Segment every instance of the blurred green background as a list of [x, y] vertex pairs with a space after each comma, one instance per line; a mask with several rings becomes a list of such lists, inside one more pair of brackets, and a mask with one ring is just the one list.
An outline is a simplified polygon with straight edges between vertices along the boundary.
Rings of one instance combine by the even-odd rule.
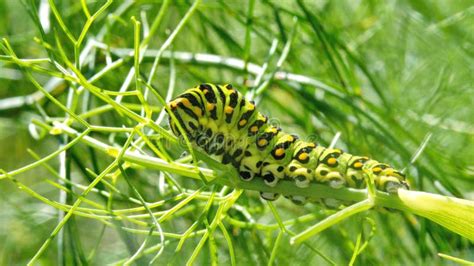
[[[201, 3], [168, 48], [178, 52], [211, 54], [223, 58], [232, 58], [259, 65], [269, 63], [268, 74], [281, 69], [327, 85], [315, 86], [276, 75], [258, 99], [261, 111], [277, 119], [284, 129], [328, 145], [337, 132], [342, 133], [336, 146], [355, 154], [364, 154], [406, 170], [413, 189], [474, 200], [474, 5], [472, 1], [259, 1], [209, 1]], [[385, 211], [381, 213], [371, 212], [368, 216], [376, 222], [376, 233], [355, 263], [360, 265], [403, 264], [447, 265], [451, 263], [436, 256], [439, 252], [474, 261], [474, 248], [472, 243], [431, 222], [405, 214]], [[17, 66], [3, 57], [0, 61], [0, 168], [9, 171], [34, 161], [27, 149], [44, 156], [58, 149], [59, 139], [50, 135], [35, 141], [28, 129], [32, 118], [41, 118], [38, 105], [51, 117], [63, 117], [64, 113], [47, 100], [21, 105], [14, 104], [15, 97], [35, 93], [36, 89]], [[11, 181], [0, 179], [0, 265], [24, 264], [34, 255], [58, 222], [58, 211], [24, 193]], [[82, 66], [82, 73], [89, 79], [109, 62], [125, 55], [117, 49], [133, 49], [133, 27], [130, 17], [134, 16], [145, 25], [154, 19], [163, 1], [132, 1], [114, 1], [91, 27], [85, 41], [95, 40], [109, 46], [108, 50], [95, 49], [88, 56], [94, 56], [93, 63]], [[41, 35], [29, 12], [40, 14], [40, 20], [51, 23], [46, 33], [55, 51], [54, 34], [56, 30], [68, 57], [73, 60], [73, 48], [50, 12], [47, 1], [30, 1], [0, 0], [0, 36], [7, 39], [19, 58], [45, 58], [49, 54], [34, 38]], [[66, 227], [64, 258], [58, 259], [56, 240], [41, 259], [42, 264], [84, 264], [76, 257], [79, 249], [88, 256], [93, 249], [97, 251], [88, 263], [99, 265], [130, 257], [127, 240], [114, 228], [103, 229], [100, 223], [91, 219], [77, 218]], [[175, 58], [173, 64], [167, 55], [161, 60], [153, 85], [166, 96], [171, 69], [176, 71], [175, 95], [202, 82], [231, 83], [245, 93], [254, 86], [255, 74], [235, 65]], [[311, 239], [310, 245], [339, 264], [349, 263], [364, 216], [347, 221]], [[267, 264], [275, 233], [251, 228], [239, 228], [229, 225], [228, 230], [232, 233], [239, 265]], [[152, 37], [148, 49], [156, 52], [192, 5], [192, 1], [177, 1], [171, 3], [156, 34]], [[276, 262], [282, 265], [304, 265], [328, 262], [306, 246], [290, 246], [285, 235]], [[95, 161], [86, 147], [78, 146], [73, 149], [72, 178], [76, 183], [89, 184], [80, 167], [93, 168], [94, 162], [102, 170], [110, 159], [97, 152]], [[59, 190], [44, 181], [51, 174], [41, 166], [16, 178], [48, 199], [58, 200]], [[55, 1], [63, 20], [74, 36], [78, 37], [86, 21], [80, 1]], [[163, 199], [157, 189], [157, 173], [146, 169], [132, 171], [134, 183], [149, 202]], [[271, 213], [255, 192], [246, 192], [237, 202], [261, 223], [274, 223]], [[275, 202], [285, 220], [313, 212], [324, 218], [326, 211], [313, 204], [296, 207], [284, 199]], [[101, 88], [118, 91], [133, 63], [132, 58], [94, 84]], [[199, 240], [187, 242], [179, 255], [174, 254], [175, 243], [165, 248], [159, 263], [183, 265]], [[167, 229], [181, 233], [198, 215], [202, 205], [196, 204], [195, 209], [166, 225]], [[118, 114], [105, 114], [91, 121], [96, 125], [120, 126]], [[216, 235], [220, 263], [230, 264], [222, 235]], [[64, 104], [67, 98], [66, 86], [56, 86], [51, 92]], [[285, 44], [292, 44], [280, 69], [276, 67], [279, 56], [284, 52]], [[154, 57], [145, 57], [140, 69], [148, 74]], [[103, 5], [105, 1], [86, 1], [91, 13]], [[43, 85], [50, 81], [51, 76], [35, 73], [35, 78]], [[409, 163], [424, 142], [425, 148], [414, 163]], [[184, 187], [195, 188], [197, 184], [178, 178]], [[134, 242], [141, 243], [143, 236], [131, 235]], [[268, 56], [273, 42], [277, 45], [273, 56]], [[300, 231], [311, 224], [298, 224], [295, 231]], [[122, 180], [116, 185], [131, 193]], [[58, 159], [49, 162], [53, 168], [58, 169]], [[198, 264], [210, 263], [203, 254]], [[91, 106], [100, 106], [100, 100], [92, 99]], [[234, 210], [233, 216], [245, 219], [240, 212]], [[99, 196], [93, 195], [92, 200], [103, 203]], [[100, 139], [107, 140], [107, 136], [97, 134]], [[117, 10], [124, 7], [124, 11], [117, 15]], [[118, 206], [132, 206], [118, 202]]]

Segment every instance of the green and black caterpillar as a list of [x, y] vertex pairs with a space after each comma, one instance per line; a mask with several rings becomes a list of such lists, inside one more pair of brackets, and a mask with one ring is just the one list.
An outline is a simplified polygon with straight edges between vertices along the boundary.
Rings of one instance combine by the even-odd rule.
[[[296, 186], [303, 188], [308, 187], [311, 182], [326, 184], [334, 188], [345, 186], [355, 188], [366, 188], [367, 175], [371, 172], [377, 189], [391, 193], [395, 193], [400, 188], [408, 188], [404, 174], [396, 170], [387, 164], [362, 156], [351, 155], [336, 148], [326, 148], [313, 143], [304, 141], [294, 135], [283, 132], [280, 128], [270, 124], [267, 117], [256, 110], [255, 102], [246, 100], [232, 85], [201, 84], [184, 92], [168, 104], [176, 119], [170, 118], [170, 126], [174, 134], [178, 136], [185, 132], [190, 141], [218, 160], [225, 164], [232, 164], [238, 171], [243, 180], [249, 181], [255, 178], [262, 178], [267, 186], [275, 186], [281, 179], [293, 180]], [[267, 200], [274, 200], [280, 195], [272, 193], [261, 193], [261, 197]], [[291, 199], [296, 203], [304, 203], [305, 198], [295, 196]], [[184, 132], [179, 131], [176, 122], [180, 124]]]

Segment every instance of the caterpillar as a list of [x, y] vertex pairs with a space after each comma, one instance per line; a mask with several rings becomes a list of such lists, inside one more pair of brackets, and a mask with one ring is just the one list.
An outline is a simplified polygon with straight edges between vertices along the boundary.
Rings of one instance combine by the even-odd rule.
[[[303, 141], [293, 134], [285, 133], [278, 127], [270, 124], [268, 117], [257, 111], [255, 103], [248, 100], [230, 84], [223, 85], [203, 84], [196, 87], [189, 89], [168, 103], [169, 110], [174, 114], [175, 120], [170, 116], [169, 122], [172, 132], [179, 138], [183, 132], [192, 143], [223, 164], [232, 164], [238, 171], [241, 178], [246, 181], [261, 177], [266, 185], [273, 187], [281, 180], [291, 180], [300, 188], [306, 188], [313, 182], [329, 185], [334, 188], [340, 188], [344, 186], [354, 188], [365, 188], [368, 173], [372, 173], [376, 189], [395, 194], [399, 188], [408, 188], [404, 174], [385, 163], [381, 163], [365, 156], [352, 155], [336, 148], [326, 148], [315, 143]], [[260, 192], [261, 197], [266, 200], [276, 200], [280, 194]], [[297, 204], [304, 204], [306, 199], [300, 196], [288, 196]], [[181, 126], [184, 132], [179, 131], [177, 123]]]

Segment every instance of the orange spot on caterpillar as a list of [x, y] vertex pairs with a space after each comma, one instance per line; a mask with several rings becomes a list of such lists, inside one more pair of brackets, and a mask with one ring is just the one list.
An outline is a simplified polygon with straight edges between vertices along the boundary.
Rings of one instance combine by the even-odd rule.
[[190, 101], [188, 99], [184, 98], [182, 98], [181, 101], [182, 104], [187, 108], [191, 109], [192, 105]]
[[328, 164], [328, 165], [332, 166], [336, 164], [337, 163], [337, 159], [335, 158], [329, 158], [327, 162]]
[[200, 108], [196, 107], [194, 108], [194, 112], [198, 117], [202, 116], [202, 110]]
[[268, 143], [269, 142], [265, 139], [260, 139], [257, 144], [259, 144], [257, 145], [261, 147], [267, 145]]
[[301, 153], [298, 157], [299, 160], [302, 161], [306, 160], [308, 157], [309, 156], [308, 153]]
[[377, 174], [381, 172], [383, 170], [379, 167], [376, 167], [372, 169], [373, 173]]
[[275, 151], [275, 155], [279, 157], [284, 155], [285, 154], [285, 150], [283, 148], [279, 148]]
[[209, 103], [207, 103], [207, 109], [210, 111], [214, 110], [215, 106], [215, 104]]
[[227, 114], [231, 114], [232, 113], [234, 109], [232, 107], [228, 106], [226, 106], [224, 110], [225, 113]]

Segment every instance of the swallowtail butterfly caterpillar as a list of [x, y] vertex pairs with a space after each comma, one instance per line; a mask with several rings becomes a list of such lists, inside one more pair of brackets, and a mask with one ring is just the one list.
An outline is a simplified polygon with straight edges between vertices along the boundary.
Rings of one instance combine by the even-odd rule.
[[[186, 91], [167, 104], [177, 120], [169, 119], [171, 129], [175, 135], [180, 136], [176, 122], [180, 123], [190, 141], [223, 164], [232, 164], [238, 171], [243, 180], [249, 181], [255, 178], [262, 178], [267, 186], [274, 186], [282, 179], [293, 180], [296, 186], [303, 188], [308, 186], [312, 182], [326, 184], [334, 188], [345, 186], [355, 188], [362, 188], [366, 187], [367, 173], [373, 173], [375, 185], [378, 190], [394, 193], [400, 188], [408, 188], [404, 174], [385, 164], [364, 156], [351, 155], [336, 148], [326, 148], [313, 143], [300, 140], [297, 136], [283, 132], [280, 128], [270, 124], [267, 117], [256, 110], [254, 102], [245, 100], [242, 94], [235, 89], [229, 84], [225, 85], [203, 84]], [[261, 192], [261, 197], [267, 200], [275, 200], [279, 194]], [[305, 203], [305, 198], [300, 196], [290, 196], [294, 203], [301, 204]]]

